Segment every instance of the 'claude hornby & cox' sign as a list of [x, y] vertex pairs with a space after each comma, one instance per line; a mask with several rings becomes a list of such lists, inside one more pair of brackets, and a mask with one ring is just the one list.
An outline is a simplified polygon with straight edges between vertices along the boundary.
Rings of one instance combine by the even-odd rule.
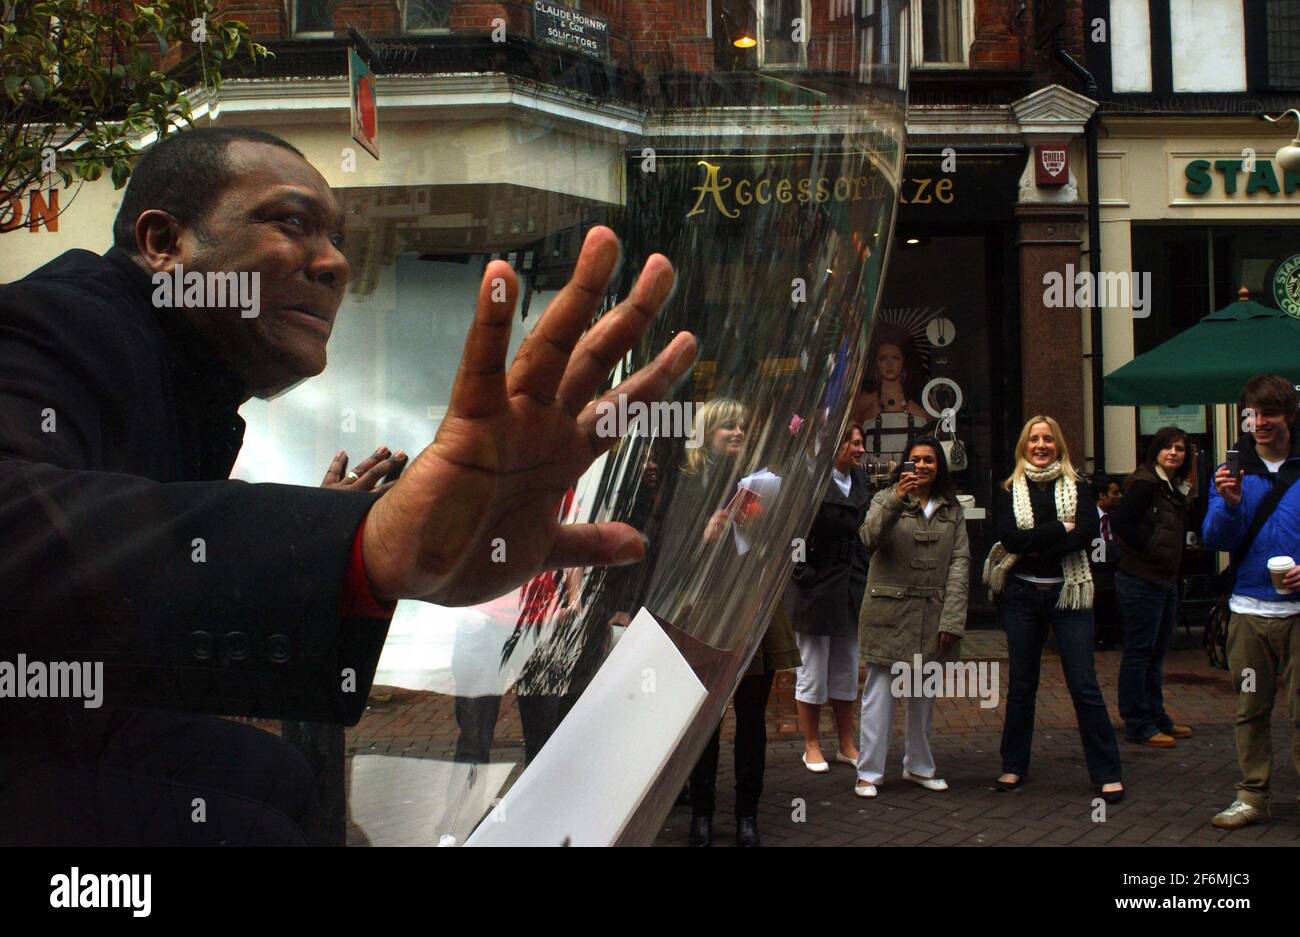
[[543, 0], [533, 0], [533, 32], [535, 41], [591, 56], [605, 61], [609, 61], [609, 40], [608, 21], [581, 11]]

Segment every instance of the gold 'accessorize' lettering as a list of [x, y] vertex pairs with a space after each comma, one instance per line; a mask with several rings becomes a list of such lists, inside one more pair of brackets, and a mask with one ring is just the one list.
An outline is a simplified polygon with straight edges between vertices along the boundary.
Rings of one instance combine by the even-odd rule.
[[[783, 205], [794, 201], [801, 205], [816, 204], [857, 202], [863, 198], [880, 199], [889, 197], [889, 186], [882, 174], [831, 177], [827, 176], [773, 179], [769, 176], [734, 178], [723, 174], [721, 166], [702, 159], [697, 161], [705, 176], [692, 190], [698, 195], [686, 218], [707, 212], [706, 200], [711, 199], [713, 207], [727, 219], [740, 218], [742, 208], [756, 204], [767, 205], [774, 201]], [[953, 178], [906, 177], [901, 182], [897, 200], [902, 204], [932, 205], [936, 202], [947, 206], [955, 201]]]
[[731, 186], [731, 177], [719, 178], [720, 167], [701, 159], [697, 164], [705, 168], [705, 180], [693, 190], [699, 193], [695, 205], [686, 217], [690, 217], [705, 210], [701, 207], [707, 193], [711, 194], [718, 211], [728, 218], [735, 218], [740, 216], [739, 210], [729, 211], [723, 199], [723, 192]]

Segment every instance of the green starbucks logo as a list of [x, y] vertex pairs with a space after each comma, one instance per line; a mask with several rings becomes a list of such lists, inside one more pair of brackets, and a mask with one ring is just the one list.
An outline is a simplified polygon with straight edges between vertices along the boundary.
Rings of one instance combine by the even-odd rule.
[[1273, 296], [1278, 307], [1292, 316], [1300, 318], [1300, 254], [1295, 254], [1283, 261], [1276, 270], [1272, 282]]

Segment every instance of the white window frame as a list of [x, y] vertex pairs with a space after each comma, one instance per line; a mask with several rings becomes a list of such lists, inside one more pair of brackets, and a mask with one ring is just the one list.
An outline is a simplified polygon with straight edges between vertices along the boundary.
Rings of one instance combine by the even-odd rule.
[[915, 69], [942, 70], [969, 69], [970, 65], [970, 51], [974, 34], [974, 0], [961, 0], [962, 7], [961, 12], [961, 60], [952, 62], [924, 62], [924, 54], [922, 0], [910, 0], [909, 7], [911, 28], [910, 45], [910, 67]]
[[801, 8], [801, 16], [804, 22], [805, 32], [804, 41], [798, 44], [799, 48], [798, 63], [767, 63], [767, 47], [765, 6], [768, 0], [756, 0], [755, 4], [757, 24], [758, 54], [758, 67], [763, 70], [806, 70], [808, 66], [808, 45], [811, 40], [811, 0], [800, 0]]
[[[908, 85], [908, 73], [912, 57], [910, 40], [911, 32], [910, 26], [912, 9], [911, 2], [899, 5], [898, 12], [900, 19], [900, 36], [905, 38], [893, 52], [898, 61], [898, 87], [902, 90], [906, 90]], [[859, 39], [858, 52], [858, 80], [866, 84], [873, 80], [874, 69], [887, 63], [868, 61], [869, 57], [866, 53], [868, 49], [874, 49], [875, 31], [864, 28], [858, 32]], [[889, 0], [855, 0], [854, 11], [855, 18], [868, 16], [867, 5], [873, 5], [872, 15], [880, 17], [880, 7], [873, 7], [877, 3], [885, 3]]]
[[288, 33], [291, 38], [333, 38], [334, 34], [333, 30], [325, 31], [300, 31], [296, 30], [297, 8], [301, 0], [285, 0], [285, 9], [288, 27]]
[[450, 25], [446, 27], [424, 28], [414, 28], [408, 27], [407, 23], [408, 11], [411, 0], [400, 0], [401, 32], [408, 35], [442, 35], [451, 33]]

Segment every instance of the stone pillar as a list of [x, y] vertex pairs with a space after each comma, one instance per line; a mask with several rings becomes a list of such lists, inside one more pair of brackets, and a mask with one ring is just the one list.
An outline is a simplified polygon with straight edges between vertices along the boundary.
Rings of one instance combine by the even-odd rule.
[[[1089, 269], [1081, 251], [1087, 234], [1087, 205], [1080, 200], [1080, 188], [1073, 167], [1083, 165], [1083, 130], [1097, 103], [1059, 85], [1047, 85], [1010, 105], [1029, 153], [1019, 184], [1019, 200], [1015, 208], [1020, 269], [1022, 396], [1025, 417], [1040, 413], [1054, 416], [1062, 427], [1075, 467], [1084, 472], [1088, 469], [1085, 427], [1092, 400], [1086, 393], [1083, 330], [1088, 313], [1074, 305], [1074, 274]], [[1071, 167], [1064, 185], [1040, 186], [1036, 183], [1036, 144], [1067, 150]], [[1045, 301], [1046, 275], [1054, 274], [1062, 279], [1064, 305], [1049, 309]]]
[[1055, 417], [1060, 423], [1076, 467], [1083, 469], [1085, 412], [1088, 403], [1083, 393], [1080, 369], [1083, 353], [1080, 310], [1072, 307], [1048, 308], [1044, 301], [1044, 277], [1050, 272], [1064, 274], [1068, 263], [1077, 271], [1087, 267], [1080, 259], [1087, 218], [1086, 204], [1021, 203], [1016, 205], [1020, 275], [1021, 321], [1022, 396], [1025, 417], [1041, 413]]

